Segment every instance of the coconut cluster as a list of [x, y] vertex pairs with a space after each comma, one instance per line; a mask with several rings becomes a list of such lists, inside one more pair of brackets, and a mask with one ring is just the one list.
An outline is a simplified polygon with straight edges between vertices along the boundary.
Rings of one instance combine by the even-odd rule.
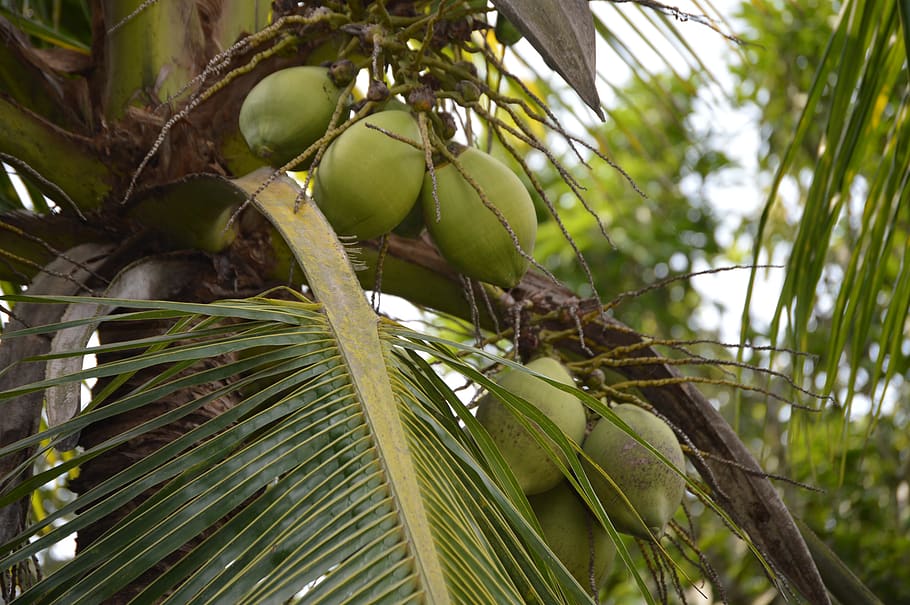
[[[531, 196], [516, 174], [496, 158], [475, 148], [454, 146], [444, 153], [428, 154], [437, 158], [432, 170], [427, 170], [427, 157], [417, 120], [405, 103], [386, 103], [386, 109], [368, 115], [351, 124], [345, 123], [315, 168], [313, 198], [339, 236], [367, 240], [392, 232], [414, 237], [422, 233], [424, 225], [443, 257], [458, 271], [469, 278], [508, 288], [516, 286], [528, 268], [537, 232], [537, 219]], [[241, 132], [252, 152], [276, 168], [309, 169], [314, 147], [325, 136], [339, 107], [346, 107], [342, 89], [336, 85], [329, 67], [299, 66], [274, 72], [255, 85], [243, 103], [239, 120]]]
[[[509, 368], [497, 375], [496, 384], [530, 404], [551, 421], [582, 450], [581, 463], [600, 502], [618, 531], [649, 540], [659, 537], [681, 503], [686, 483], [679, 471], [684, 470], [684, 455], [673, 430], [660, 418], [636, 405], [622, 404], [611, 408], [617, 419], [664, 456], [675, 468], [671, 468], [622, 428], [616, 419], [599, 418], [586, 436], [586, 409], [578, 398], [533, 375]], [[554, 442], [536, 425], [527, 426], [521, 422], [508, 404], [493, 393], [488, 393], [478, 402], [477, 419], [486, 429], [526, 495], [541, 526], [546, 542], [581, 585], [594, 591], [600, 590], [610, 570], [616, 553], [610, 537], [566, 478], [567, 459]], [[573, 386], [575, 380], [557, 359], [542, 357], [529, 362], [526, 367], [558, 383]]]

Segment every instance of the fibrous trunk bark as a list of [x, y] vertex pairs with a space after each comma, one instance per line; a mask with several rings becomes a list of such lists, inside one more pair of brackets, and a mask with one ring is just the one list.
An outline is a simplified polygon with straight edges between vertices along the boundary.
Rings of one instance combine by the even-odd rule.
[[[241, 399], [238, 393], [212, 400], [166, 426], [146, 432], [92, 459], [81, 466], [79, 475], [69, 486], [75, 493], [85, 493], [142, 459], [227, 410]], [[178, 391], [149, 405], [89, 426], [82, 431], [78, 444], [87, 449], [95, 447], [144, 423], [224, 387], [227, 383], [222, 381], [204, 384], [197, 387]], [[180, 287], [167, 298], [188, 302], [209, 302], [217, 298], [222, 280], [212, 264], [201, 257], [186, 274], [172, 276]], [[116, 605], [127, 603], [186, 553], [206, 538], [216, 527], [192, 539], [136, 579], [107, 602]], [[131, 322], [110, 322], [102, 324], [98, 331], [99, 341], [106, 344], [162, 334], [172, 326], [170, 321]], [[118, 522], [156, 492], [161, 486], [155, 486], [113, 513], [80, 531], [77, 538], [77, 553], [87, 548], [103, 536]], [[160, 368], [149, 368], [132, 376], [112, 394], [112, 401], [138, 387], [157, 374]], [[180, 372], [177, 377], [188, 375], [232, 361], [233, 354], [204, 360]], [[119, 352], [99, 355], [98, 363], [109, 363], [129, 354]], [[93, 389], [95, 393], [101, 392], [115, 377], [98, 380]]]

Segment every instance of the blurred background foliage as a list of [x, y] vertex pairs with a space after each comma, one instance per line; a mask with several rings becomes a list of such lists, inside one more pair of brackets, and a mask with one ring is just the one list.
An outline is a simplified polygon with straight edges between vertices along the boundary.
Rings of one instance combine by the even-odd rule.
[[[542, 177], [591, 268], [604, 300], [695, 270], [749, 262], [753, 245], [762, 247], [761, 261], [782, 264], [788, 259], [825, 138], [839, 72], [832, 70], [816, 88], [817, 107], [795, 151], [759, 241], [757, 225], [760, 211], [722, 197], [739, 186], [767, 199], [775, 174], [789, 149], [844, 3], [774, 0], [726, 4], [717, 10], [728, 19], [730, 30], [746, 43], [738, 49], [732, 43], [723, 56], [724, 70], [680, 72], [669, 68], [631, 74], [609, 102], [607, 123], [588, 127], [599, 148], [629, 174], [647, 197], [640, 197], [619, 172], [596, 160], [590, 170], [574, 170], [613, 243], [605, 242], [591, 216], [583, 211], [554, 173]], [[737, 375], [742, 382], [766, 389], [767, 393], [704, 387], [769, 472], [812, 486], [817, 491], [779, 481], [787, 503], [885, 603], [910, 603], [910, 584], [902, 570], [910, 569], [910, 430], [908, 368], [910, 341], [904, 320], [901, 351], [887, 360], [895, 376], [885, 397], [882, 376], [874, 378], [888, 300], [879, 300], [878, 321], [848, 334], [846, 347], [863, 349], [856, 369], [847, 357], [833, 359], [839, 374], [831, 381], [828, 372], [835, 304], [849, 257], [867, 227], [854, 216], [863, 212], [864, 192], [860, 189], [828, 241], [817, 242], [827, 264], [818, 288], [809, 326], [798, 342], [800, 354], [743, 348], [742, 361], [791, 375], [800, 370], [799, 386], [819, 393], [829, 386], [834, 400], [813, 400], [777, 378], [746, 370]], [[721, 326], [704, 322], [700, 310], [729, 303], [693, 276], [624, 301], [615, 314], [645, 333], [664, 338], [721, 338]], [[717, 570], [730, 603], [784, 602], [746, 552], [696, 501], [688, 507], [698, 521], [701, 548]], [[552, 220], [541, 227], [537, 257], [562, 280], [584, 293], [588, 282]], [[743, 342], [795, 347], [786, 328], [775, 340], [769, 340], [768, 309], [755, 309], [768, 295], [753, 299], [752, 321], [744, 325]], [[635, 591], [617, 569], [604, 603], [636, 603]], [[884, 259], [886, 277], [877, 296], [886, 299], [904, 265], [898, 252]], [[739, 145], [728, 133], [740, 129], [756, 130], [756, 148]], [[871, 175], [882, 161], [881, 154], [858, 159], [857, 173]], [[892, 117], [906, 104], [906, 83], [881, 103], [893, 104]], [[736, 349], [698, 348], [707, 357], [736, 358]], [[779, 286], [779, 268], [758, 272], [771, 280], [756, 288]], [[897, 215], [904, 242], [909, 238], [906, 203]], [[773, 396], [824, 409], [823, 413], [789, 407]], [[691, 22], [677, 29], [694, 37], [710, 35]], [[691, 366], [686, 373], [723, 377], [717, 369]], [[558, 106], [562, 93], [555, 84], [548, 99]], [[737, 316], [741, 309], [720, 309]], [[850, 410], [842, 404], [852, 395]]]
[[[646, 82], [631, 82], [625, 92], [633, 104], [614, 108], [609, 121], [593, 130], [600, 151], [612, 157], [618, 166], [628, 173], [642, 192], [638, 194], [620, 171], [597, 159], [591, 161], [591, 170], [579, 165], [571, 172], [586, 190], [585, 195], [611, 240], [604, 239], [596, 220], [584, 210], [561, 179], [551, 178], [552, 196], [568, 229], [593, 271], [600, 295], [606, 302], [622, 293], [644, 288], [675, 274], [691, 272], [698, 260], [713, 266], [722, 251], [715, 235], [717, 224], [714, 213], [703, 193], [705, 183], [733, 162], [723, 150], [710, 146], [711, 130], [696, 128], [693, 122], [697, 75], [689, 82], [658, 73], [659, 85], [670, 93], [658, 103], [638, 104], [636, 100], [648, 98], [651, 85]], [[651, 335], [672, 338], [693, 338], [696, 333], [688, 322], [679, 319], [691, 317], [703, 300], [689, 281], [681, 281], [664, 288], [652, 290], [621, 308], [622, 319]], [[590, 295], [590, 287], [554, 221], [547, 221], [541, 226], [536, 253], [550, 271], [581, 295]], [[684, 190], [683, 180], [696, 178], [697, 187]], [[623, 125], [622, 129], [615, 128], [614, 121]]]

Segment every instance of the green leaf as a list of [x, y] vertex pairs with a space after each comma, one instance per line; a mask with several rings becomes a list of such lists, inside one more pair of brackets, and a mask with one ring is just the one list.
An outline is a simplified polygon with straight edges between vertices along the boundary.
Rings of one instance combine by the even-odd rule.
[[0, 7], [0, 17], [5, 17], [18, 28], [24, 32], [57, 47], [71, 50], [87, 54], [89, 54], [90, 50], [89, 46], [77, 39], [46, 25], [36, 20], [26, 18], [8, 9]]
[[[266, 350], [245, 360], [170, 380], [166, 373], [138, 391], [57, 427], [63, 432], [152, 403], [171, 393], [241, 375], [245, 378], [84, 452], [73, 461], [75, 465], [188, 413], [234, 389], [272, 374], [269, 386], [116, 475], [28, 530], [33, 535], [45, 527], [54, 529], [0, 562], [3, 567], [22, 559], [113, 512], [153, 486], [163, 486], [104, 537], [21, 597], [22, 602], [92, 603], [109, 597], [186, 541], [205, 532], [206, 536], [183, 559], [146, 588], [136, 602], [154, 602], [180, 585], [167, 602], [206, 602], [258, 602], [290, 598], [309, 585], [306, 602], [338, 602], [342, 594], [357, 594], [369, 601], [394, 594], [405, 601], [428, 590], [415, 559], [430, 556], [440, 562], [443, 598], [458, 602], [525, 602], [526, 594], [541, 602], [564, 602], [563, 589], [573, 595], [568, 602], [582, 602], [585, 594], [564, 571], [554, 585], [543, 542], [465, 448], [464, 437], [446, 406], [436, 401], [440, 382], [433, 372], [393, 352], [398, 338], [386, 330], [378, 332], [379, 360], [393, 395], [386, 412], [400, 419], [405, 442], [390, 456], [368, 421], [348, 363], [320, 305], [255, 299], [212, 304], [216, 316], [232, 318], [238, 330], [204, 339], [202, 344], [173, 344], [160, 351], [142, 352], [139, 342], [118, 344], [141, 349], [135, 356], [72, 374], [73, 380], [212, 357], [228, 349]], [[424, 508], [431, 541], [429, 553], [416, 550], [395, 492], [406, 488], [387, 468], [396, 464], [405, 455], [413, 470], [414, 494]], [[183, 342], [209, 330], [199, 317], [171, 336]], [[121, 301], [123, 306], [138, 308], [153, 305], [177, 313], [181, 304]], [[269, 319], [278, 308], [297, 326]], [[75, 510], [82, 511], [73, 520], [60, 525]]]
[[903, 34], [905, 51], [907, 54], [908, 61], [910, 61], [910, 0], [899, 0], [899, 6], [902, 24], [902, 30]]
[[[237, 402], [77, 497], [3, 546], [15, 549], [0, 561], [4, 569], [134, 503], [136, 507], [60, 569], [21, 594], [22, 603], [96, 603], [108, 599], [177, 551], [181, 555], [147, 584], [134, 602], [260, 603], [300, 599], [308, 603], [377, 602], [581, 603], [588, 600], [583, 590], [555, 560], [514, 498], [489, 478], [447, 403], [457, 399], [428, 366], [403, 354], [404, 338], [381, 323], [367, 303], [341, 246], [314, 205], [305, 201], [298, 215], [292, 212], [297, 185], [282, 179], [260, 194], [257, 203], [287, 238], [322, 305], [289, 293], [291, 300], [260, 298], [203, 304], [61, 296], [53, 302], [90, 303], [129, 311], [117, 315], [73, 320], [27, 330], [31, 334], [117, 320], [119, 332], [156, 315], [174, 322], [167, 334], [129, 339], [87, 350], [57, 351], [42, 358], [118, 351], [122, 358], [0, 393], [0, 401], [49, 386], [95, 378], [142, 375], [142, 383], [115, 396], [109, 387], [95, 393], [96, 401], [74, 419], [4, 448], [3, 453], [27, 449], [40, 440], [75, 433], [91, 423], [111, 422], [178, 395], [183, 402], [89, 448], [4, 497], [7, 502], [51, 479], [220, 401]], [[25, 295], [16, 300], [48, 303], [51, 299]], [[202, 368], [196, 365], [211, 358], [225, 361]]]
[[[903, 330], [899, 327], [908, 312], [906, 292], [908, 279], [906, 231], [898, 217], [905, 213], [910, 197], [906, 168], [909, 162], [910, 110], [905, 93], [908, 79], [906, 48], [894, 43], [902, 26], [897, 4], [852, 0], [844, 2], [835, 28], [818, 68], [796, 131], [775, 176], [759, 225], [758, 240], [768, 237], [768, 222], [785, 178], [799, 178], [798, 152], [807, 142], [812, 124], [827, 115], [817, 158], [785, 274], [783, 289], [771, 326], [771, 340], [781, 339], [785, 324], [793, 348], [807, 350], [822, 276], [834, 266], [843, 272], [830, 315], [833, 323], [825, 352], [826, 393], [833, 389], [840, 372], [839, 364], [846, 361], [851, 375], [846, 384], [855, 385], [855, 377], [868, 356], [868, 347], [878, 333], [887, 334], [870, 369], [882, 391], [894, 376], [893, 363], [887, 371], [885, 361]], [[849, 254], [842, 260], [829, 254], [838, 243], [844, 243]], [[854, 393], [851, 385], [843, 402], [847, 420]], [[743, 335], [748, 334], [748, 304], [743, 316]], [[796, 367], [798, 383], [802, 368]], [[893, 330], [883, 333], [886, 324]]]

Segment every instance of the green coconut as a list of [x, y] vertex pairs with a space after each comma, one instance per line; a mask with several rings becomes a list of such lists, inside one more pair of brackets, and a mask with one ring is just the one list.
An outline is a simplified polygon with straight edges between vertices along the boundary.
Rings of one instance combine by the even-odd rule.
[[414, 239], [418, 238], [422, 233], [425, 227], [423, 213], [421, 204], [415, 203], [413, 207], [402, 221], [393, 229], [393, 233], [407, 238]]
[[[684, 478], [608, 419], [601, 418], [585, 440], [583, 449], [590, 457], [616, 484], [631, 504], [631, 508], [603, 475], [583, 460], [594, 490], [617, 529], [626, 533], [648, 539], [651, 534], [659, 536], [680, 505], [686, 486]], [[621, 404], [612, 410], [645, 441], [666, 457], [677, 468], [684, 471], [684, 454], [672, 429], [662, 420], [653, 414], [633, 404]]]
[[[512, 471], [525, 494], [536, 494], [552, 489], [563, 479], [564, 475], [549, 453], [519, 421], [507, 404], [492, 394], [487, 394], [478, 402], [477, 419], [485, 427]], [[563, 431], [568, 438], [580, 444], [584, 436], [586, 421], [585, 410], [578, 398], [555, 387], [536, 377], [523, 372], [507, 368], [495, 379], [498, 385], [532, 404]], [[572, 377], [562, 364], [555, 359], [544, 357], [528, 362], [527, 367], [545, 376], [566, 385], [575, 385]], [[569, 464], [564, 456], [560, 453], [564, 463]]]
[[[509, 288], [516, 285], [528, 269], [529, 261], [516, 247], [511, 236], [496, 214], [487, 207], [476, 190], [452, 164], [443, 164], [435, 168], [439, 210], [433, 195], [433, 185], [429, 172], [424, 178], [421, 200], [426, 225], [440, 252], [453, 267], [470, 278]], [[529, 257], [533, 251], [537, 228], [537, 218], [532, 200], [519, 178], [504, 164], [490, 155], [474, 148], [466, 148], [457, 158], [463, 169], [480, 188], [491, 205], [497, 209], [514, 233], [521, 248]]]
[[[252, 88], [242, 104], [239, 116], [239, 124], [242, 135], [253, 153], [275, 167], [283, 167], [304, 151], [325, 134], [342, 92], [332, 81], [327, 68], [314, 66], [298, 66], [277, 71], [264, 78]], [[309, 161], [294, 168], [305, 169]]]
[[329, 146], [316, 171], [314, 182], [314, 199], [338, 235], [352, 235], [361, 240], [372, 239], [390, 231], [405, 219], [416, 203], [423, 180], [425, 160], [423, 151], [367, 125], [371, 125], [415, 142], [421, 141], [417, 121], [406, 111], [389, 110], [369, 115], [346, 130]]
[[545, 542], [582, 587], [591, 592], [599, 590], [603, 585], [612, 568], [616, 552], [614, 543], [570, 484], [563, 480], [554, 488], [543, 493], [529, 496], [528, 500], [542, 529]]

